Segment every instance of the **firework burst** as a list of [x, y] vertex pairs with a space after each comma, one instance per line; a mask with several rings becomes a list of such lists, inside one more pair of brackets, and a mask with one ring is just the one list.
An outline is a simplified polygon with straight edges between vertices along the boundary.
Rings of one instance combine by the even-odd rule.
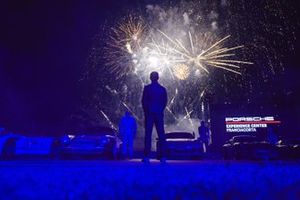
[[[151, 31], [146, 31], [147, 27], [142, 17], [135, 18], [129, 15], [123, 23], [118, 24], [117, 28], [113, 28], [106, 46], [105, 57], [112, 73], [117, 73], [119, 77], [130, 71], [141, 72], [145, 75], [151, 71], [156, 70], [161, 72], [166, 71], [170, 73], [172, 78], [176, 77], [179, 79], [186, 79], [193, 70], [202, 70], [209, 74], [209, 68], [208, 66], [225, 70], [226, 71], [241, 75], [240, 69], [240, 65], [249, 64], [253, 63], [244, 61], [238, 59], [234, 59], [235, 54], [234, 52], [244, 47], [243, 45], [228, 47], [225, 46], [225, 42], [230, 39], [230, 35], [223, 38], [219, 39], [212, 33], [202, 33], [192, 34], [189, 30], [187, 33], [187, 38], [177, 38], [176, 33], [171, 36], [160, 30], [151, 29]], [[178, 73], [184, 73], [187, 77], [178, 76]], [[180, 64], [185, 69], [179, 69]], [[186, 66], [192, 66], [187, 71]]]
[[[170, 24], [166, 27], [173, 27], [173, 29], [163, 27], [164, 22], [159, 20], [158, 25], [150, 20], [147, 24], [145, 19], [141, 16], [137, 17], [129, 16], [110, 30], [104, 53], [105, 57], [107, 70], [114, 74], [116, 79], [132, 74], [138, 77], [142, 85], [146, 84], [150, 71], [159, 71], [164, 86], [169, 87], [170, 96], [173, 97], [168, 106], [169, 114], [178, 122], [177, 114], [187, 112], [181, 108], [187, 109], [187, 106], [192, 108], [188, 113], [194, 113], [193, 107], [204, 96], [204, 91], [208, 90], [206, 78], [198, 78], [202, 75], [208, 76], [212, 71], [212, 69], [219, 69], [224, 71], [241, 75], [240, 67], [245, 64], [251, 64], [253, 63], [241, 60], [236, 57], [235, 53], [243, 48], [243, 45], [230, 46], [226, 45], [230, 38], [230, 36], [219, 38], [216, 33], [194, 26], [188, 27], [184, 25], [180, 24], [180, 20], [174, 22], [174, 24]], [[185, 94], [185, 90], [182, 91], [180, 81], [184, 81], [188, 85], [203, 93], [192, 97], [188, 96], [181, 98], [176, 98]], [[121, 100], [123, 106], [128, 109], [126, 101]], [[205, 85], [205, 90], [201, 90], [200, 83]], [[188, 23], [186, 18], [184, 24]]]
[[106, 64], [110, 67], [110, 71], [121, 76], [125, 74], [131, 69], [136, 62], [137, 52], [140, 52], [141, 48], [141, 44], [144, 39], [146, 29], [146, 25], [141, 17], [134, 17], [130, 15], [123, 20], [124, 21], [120, 23], [115, 27], [111, 28], [111, 32], [105, 47], [104, 56], [105, 61], [106, 59]]
[[188, 78], [190, 74], [190, 71], [188, 66], [184, 64], [177, 64], [179, 65], [175, 65], [173, 69], [174, 70], [173, 72], [176, 77], [181, 80], [184, 80]]
[[241, 64], [252, 64], [254, 63], [239, 60], [231, 58], [236, 55], [232, 51], [240, 49], [244, 47], [243, 45], [231, 47], [225, 47], [224, 42], [231, 36], [229, 35], [217, 41], [207, 48], [203, 48], [203, 46], [207, 45], [209, 37], [205, 36], [203, 38], [205, 39], [198, 39], [201, 37], [193, 37], [191, 33], [188, 33], [189, 41], [186, 45], [178, 39], [173, 39], [165, 33], [159, 30], [159, 32], [169, 43], [168, 47], [152, 43], [152, 46], [160, 51], [164, 51], [169, 53], [171, 62], [179, 62], [183, 63], [192, 64], [198, 68], [205, 71], [207, 73], [209, 73], [207, 66], [210, 66], [221, 69], [241, 75], [242, 74], [238, 70]]
[[[107, 116], [113, 116], [115, 122], [119, 120], [120, 113], [125, 110], [132, 110], [138, 119], [142, 119], [142, 110], [139, 103], [141, 92], [144, 85], [148, 83], [149, 73], [154, 70], [160, 72], [160, 82], [168, 89], [169, 103], [167, 107], [166, 120], [170, 123], [178, 123], [182, 117], [189, 113], [191, 118], [200, 118], [209, 117], [209, 103], [211, 99], [218, 103], [233, 103], [238, 100], [243, 99], [248, 102], [256, 102], [258, 94], [266, 95], [262, 90], [264, 82], [268, 86], [276, 73], [283, 72], [285, 67], [281, 61], [284, 56], [290, 54], [294, 47], [296, 30], [299, 26], [295, 26], [295, 13], [286, 13], [288, 4], [284, 1], [274, 0], [268, 0], [259, 4], [251, 1], [244, 1], [234, 4], [230, 1], [186, 1], [182, 0], [170, 3], [155, 4], [141, 3], [144, 7], [140, 9], [130, 9], [130, 15], [121, 19], [119, 23], [99, 31], [99, 37], [88, 60], [94, 70], [87, 77], [97, 83], [96, 103], [101, 102], [101, 107]], [[103, 85], [108, 85], [120, 95], [117, 99], [115, 92], [103, 96]], [[112, 106], [112, 99], [116, 100], [116, 104]], [[144, 14], [139, 17], [135, 11]], [[123, 86], [127, 86], [128, 90], [122, 90]], [[248, 61], [253, 61], [255, 65], [247, 67], [253, 63]]]

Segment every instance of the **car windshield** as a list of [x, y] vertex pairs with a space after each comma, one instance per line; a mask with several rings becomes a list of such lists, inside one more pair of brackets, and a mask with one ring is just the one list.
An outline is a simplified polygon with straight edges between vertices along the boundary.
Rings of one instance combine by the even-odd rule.
[[191, 133], [187, 132], [172, 132], [170, 133], [166, 133], [166, 138], [180, 138], [193, 139], [194, 137], [195, 136]]

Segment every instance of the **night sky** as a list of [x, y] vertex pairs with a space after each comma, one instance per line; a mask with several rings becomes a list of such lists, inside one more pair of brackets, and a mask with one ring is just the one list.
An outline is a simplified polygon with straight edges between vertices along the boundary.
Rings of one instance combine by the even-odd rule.
[[[143, 4], [136, 1], [123, 0], [113, 1], [76, 1], [50, 2], [29, 0], [31, 1], [8, 1], [0, 5], [0, 88], [1, 93], [0, 102], [0, 125], [10, 129], [31, 132], [51, 133], [62, 131], [66, 126], [66, 120], [79, 106], [82, 102], [82, 97], [88, 93], [90, 87], [87, 83], [83, 84], [79, 81], [87, 67], [87, 60], [94, 42], [94, 37], [105, 23], [120, 16], [131, 7], [136, 9]], [[294, 52], [282, 58], [285, 68], [284, 75], [280, 76], [276, 83], [285, 85], [288, 89], [288, 93], [282, 96], [289, 95], [287, 103], [298, 104], [300, 86], [299, 77], [300, 73], [299, 58], [299, 29], [297, 28]], [[296, 2], [285, 1], [289, 4], [296, 6]], [[144, 5], [155, 1], [143, 1]], [[299, 21], [293, 20], [296, 24], [299, 27]]]

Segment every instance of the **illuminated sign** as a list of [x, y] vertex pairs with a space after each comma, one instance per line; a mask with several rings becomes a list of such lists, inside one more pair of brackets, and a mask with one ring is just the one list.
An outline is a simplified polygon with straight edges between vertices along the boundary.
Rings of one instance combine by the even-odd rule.
[[269, 116], [263, 117], [255, 116], [253, 117], [225, 117], [226, 131], [227, 132], [257, 132], [257, 129], [260, 128], [266, 128], [271, 124], [279, 124], [282, 122], [275, 119], [273, 116]]

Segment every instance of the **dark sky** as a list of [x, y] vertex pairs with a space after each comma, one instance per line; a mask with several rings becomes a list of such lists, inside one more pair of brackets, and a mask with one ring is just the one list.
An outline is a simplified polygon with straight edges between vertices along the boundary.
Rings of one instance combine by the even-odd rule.
[[[26, 1], [8, 1], [0, 4], [0, 89], [1, 93], [0, 102], [0, 126], [19, 129], [39, 129], [39, 127], [58, 127], [63, 126], [64, 120], [72, 111], [80, 101], [80, 97], [84, 89], [77, 83], [84, 68], [94, 36], [106, 19], [112, 18], [122, 14], [121, 11], [128, 6], [136, 5], [138, 1], [116, 1], [50, 1], [28, 0]], [[290, 61], [294, 68], [299, 67], [298, 62], [299, 60], [298, 56], [291, 55]], [[299, 45], [296, 45], [296, 51], [299, 55]], [[292, 80], [298, 80], [296, 74]], [[298, 82], [292, 87], [297, 87]]]
[[0, 126], [20, 127], [37, 126], [36, 124], [42, 124], [46, 126], [53, 123], [59, 125], [70, 112], [78, 101], [80, 96], [80, 91], [78, 87], [78, 80], [86, 61], [93, 37], [106, 17], [112, 15], [111, 11], [120, 9], [120, 5], [115, 2], [108, 3], [94, 2], [84, 3], [84, 1], [61, 1], [64, 3], [57, 3], [42, 1], [8, 1], [0, 6], [1, 27], [0, 36], [0, 88], [1, 92], [0, 107]]

